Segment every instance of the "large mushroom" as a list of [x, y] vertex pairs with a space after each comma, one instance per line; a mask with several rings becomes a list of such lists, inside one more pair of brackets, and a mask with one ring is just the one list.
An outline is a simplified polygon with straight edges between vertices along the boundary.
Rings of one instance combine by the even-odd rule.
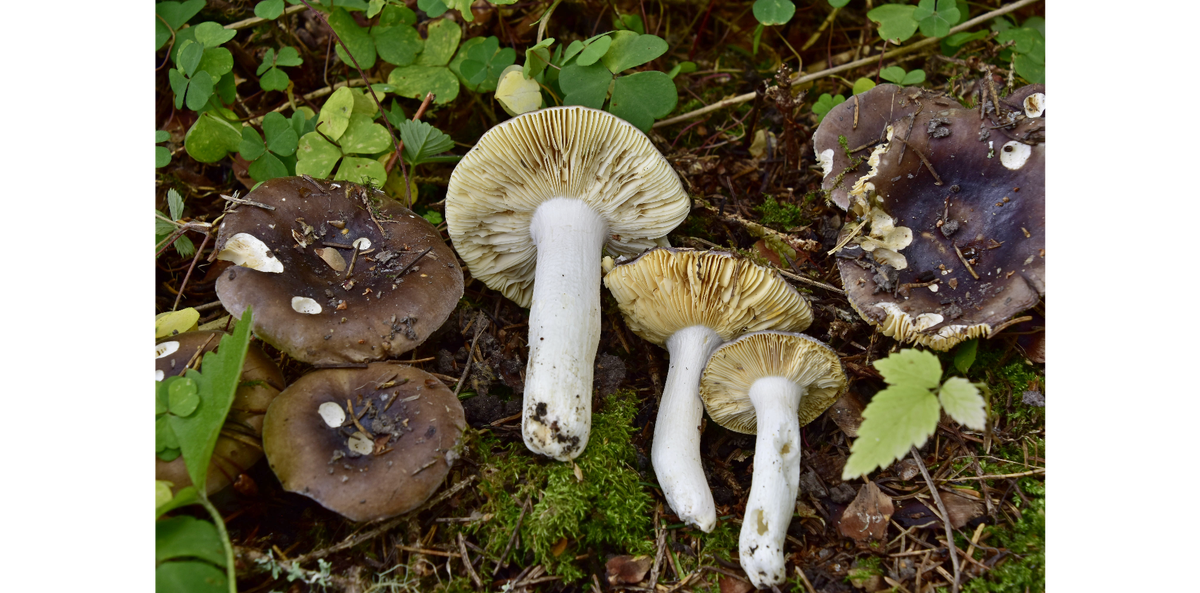
[[582, 452], [589, 437], [594, 359], [599, 342], [601, 261], [602, 249], [629, 256], [665, 243], [665, 235], [686, 217], [690, 203], [675, 172], [643, 133], [623, 120], [599, 110], [572, 106], [541, 110], [515, 117], [489, 130], [456, 166], [447, 189], [446, 220], [452, 241], [474, 277], [530, 311], [528, 342], [530, 348], [525, 381], [522, 428], [524, 441], [530, 450], [561, 460], [571, 460]]
[[666, 501], [681, 519], [709, 533], [717, 521], [715, 507], [701, 464], [699, 427], [704, 408], [699, 395], [699, 382], [704, 363], [721, 344], [744, 333], [769, 329], [803, 331], [813, 320], [811, 308], [795, 289], [769, 270], [722, 252], [701, 252], [688, 249], [657, 248], [616, 266], [603, 278], [634, 334], [668, 349], [671, 362], [658, 409], [651, 459]]
[[460, 438], [466, 426], [463, 408], [453, 393], [434, 376], [412, 367], [379, 362], [370, 364], [364, 369], [322, 369], [307, 374], [285, 389], [269, 407], [263, 427], [263, 444], [269, 463], [285, 490], [301, 494], [354, 521], [368, 521], [395, 516], [416, 508], [437, 490], [458, 457]]
[[[207, 492], [211, 494], [223, 489], [263, 456], [260, 439], [265, 411], [270, 403], [285, 386], [284, 378], [280, 369], [258, 346], [251, 344], [248, 349], [243, 364], [240, 383], [214, 449], [206, 480]], [[194, 331], [159, 339], [156, 344], [156, 381], [183, 374], [191, 364], [193, 369], [204, 353], [216, 350], [224, 333], [213, 331]], [[172, 491], [176, 492], [193, 484], [181, 456], [168, 461], [156, 457], [156, 479], [173, 483]]]
[[263, 183], [222, 220], [216, 246], [219, 258], [237, 264], [221, 273], [215, 289], [224, 307], [236, 318], [253, 305], [255, 335], [298, 360], [318, 365], [357, 363], [394, 357], [417, 346], [445, 321], [463, 293], [463, 276], [455, 257], [434, 226], [379, 191], [346, 182], [321, 181], [306, 177], [276, 178]]
[[966, 109], [944, 95], [920, 89], [881, 85], [831, 110], [814, 136], [814, 148], [825, 169], [824, 185], [834, 201], [854, 215], [842, 231], [838, 264], [849, 300], [862, 317], [895, 339], [945, 350], [966, 339], [992, 335], [1017, 314], [1034, 306], [1045, 295], [1044, 132], [1045, 89], [1040, 85], [1020, 88], [997, 108], [989, 97], [980, 109]]
[[786, 577], [783, 547], [797, 497], [800, 471], [800, 427], [814, 419], [835, 402], [846, 388], [847, 378], [836, 353], [824, 344], [803, 334], [765, 331], [749, 334], [725, 344], [713, 353], [702, 376], [700, 393], [710, 417], [719, 424], [734, 431], [757, 435], [751, 488], [739, 537], [739, 553], [741, 565], [755, 586], [761, 588], [782, 583]]

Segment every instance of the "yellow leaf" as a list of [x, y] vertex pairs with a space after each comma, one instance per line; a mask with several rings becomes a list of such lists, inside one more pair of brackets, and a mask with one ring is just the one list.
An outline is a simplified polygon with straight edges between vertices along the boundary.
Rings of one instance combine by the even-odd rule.
[[155, 337], [156, 339], [178, 334], [197, 329], [197, 325], [200, 315], [196, 309], [190, 307], [179, 311], [162, 313], [156, 316], [155, 321]]
[[524, 77], [521, 66], [514, 65], [507, 68], [501, 74], [495, 95], [507, 113], [513, 116], [533, 111], [539, 108], [542, 103], [542, 97], [540, 93], [540, 87], [536, 81]]

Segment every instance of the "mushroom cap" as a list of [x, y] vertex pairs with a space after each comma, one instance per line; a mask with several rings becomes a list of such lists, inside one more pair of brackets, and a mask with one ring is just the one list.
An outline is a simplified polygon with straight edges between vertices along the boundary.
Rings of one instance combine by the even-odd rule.
[[[918, 106], [914, 118], [898, 118], [890, 124], [892, 140], [875, 148], [873, 170], [857, 182], [861, 194], [850, 193], [857, 214], [869, 204], [873, 228], [880, 217], [893, 229], [906, 229], [910, 240], [891, 254], [902, 263], [880, 257], [878, 248], [868, 258], [862, 250], [876, 247], [864, 239], [860, 249], [850, 248], [839, 253], [838, 264], [849, 301], [862, 317], [901, 342], [916, 342], [937, 350], [945, 350], [966, 339], [990, 335], [994, 328], [1034, 305], [1045, 295], [1044, 117], [1026, 117], [1022, 99], [1045, 90], [1040, 85], [1020, 89], [1002, 103], [1002, 114], [980, 118], [978, 109], [966, 109], [944, 96], [917, 89], [904, 89], [895, 95], [862, 96], [860, 109], [878, 111], [877, 100]], [[921, 156], [928, 160], [941, 183], [933, 176]]]
[[473, 276], [525, 308], [530, 305], [537, 251], [528, 230], [534, 211], [545, 201], [558, 197], [581, 199], [607, 219], [609, 230], [608, 251], [629, 256], [662, 244], [666, 235], [686, 218], [691, 204], [676, 173], [644, 134], [634, 126], [606, 112], [578, 105], [539, 110], [518, 116], [488, 130], [456, 166], [450, 178], [446, 201], [446, 220], [451, 239]]
[[[268, 268], [282, 271], [261, 271], [239, 265], [223, 271], [216, 282], [216, 293], [229, 313], [239, 318], [248, 306], [254, 306], [254, 334], [292, 357], [311, 364], [357, 363], [397, 356], [418, 346], [448, 318], [463, 293], [463, 276], [452, 249], [445, 244], [435, 227], [381, 192], [346, 182], [334, 183], [303, 177], [269, 179], [248, 195], [248, 199], [275, 207], [274, 211], [242, 204], [223, 218], [216, 245], [219, 259], [240, 259], [242, 246], [254, 243], [247, 236], [264, 245], [268, 252], [257, 257]], [[355, 257], [354, 243], [365, 247]]]
[[[463, 408], [453, 393], [434, 376], [413, 367], [384, 363], [371, 363], [364, 369], [322, 369], [303, 376], [280, 394], [268, 409], [263, 429], [263, 444], [269, 463], [285, 490], [308, 496], [323, 506], [355, 521], [367, 521], [396, 516], [418, 507], [438, 489], [458, 455], [457, 447], [466, 424]], [[370, 434], [365, 437], [352, 418], [346, 401], [353, 403], [353, 415]], [[343, 426], [333, 427], [327, 419], [343, 418]], [[371, 452], [363, 454], [350, 448], [366, 446]], [[328, 404], [338, 406], [344, 414], [336, 414]]]
[[772, 376], [785, 378], [807, 389], [800, 401], [797, 417], [801, 426], [811, 422], [839, 398], [847, 386], [847, 378], [837, 354], [822, 342], [803, 334], [775, 331], [761, 331], [748, 334], [723, 345], [711, 355], [701, 379], [700, 393], [710, 417], [719, 424], [731, 430], [747, 434], [756, 434], [758, 424], [755, 409], [749, 397], [750, 388], [758, 379]]
[[810, 306], [792, 286], [770, 270], [724, 252], [671, 248], [657, 248], [646, 252], [635, 259], [618, 264], [604, 278], [605, 284], [614, 296], [632, 331], [644, 339], [662, 345], [675, 332], [694, 325], [702, 325], [713, 330], [725, 341], [745, 333], [768, 329], [802, 331], [810, 325], [813, 318]]
[[[223, 488], [262, 457], [261, 448], [248, 445], [244, 440], [258, 441], [262, 433], [264, 413], [270, 403], [286, 385], [280, 368], [256, 344], [250, 344], [244, 361], [240, 382], [222, 432], [229, 431], [242, 435], [242, 439], [231, 438], [222, 434], [217, 441], [206, 481], [208, 495]], [[224, 332], [210, 331], [193, 331], [157, 340], [156, 345], [169, 353], [156, 358], [156, 370], [163, 372], [163, 378], [182, 374], [198, 351], [205, 353], [216, 349]], [[193, 485], [181, 455], [169, 462], [156, 458], [156, 479], [173, 482], [172, 490], [175, 494], [182, 488]], [[177, 346], [163, 347], [173, 342]]]

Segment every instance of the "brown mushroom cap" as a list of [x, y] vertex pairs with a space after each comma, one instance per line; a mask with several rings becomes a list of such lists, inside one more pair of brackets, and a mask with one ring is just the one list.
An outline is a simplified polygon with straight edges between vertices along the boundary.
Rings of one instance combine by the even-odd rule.
[[671, 248], [655, 248], [630, 261], [620, 263], [605, 276], [604, 281], [616, 300], [631, 330], [644, 339], [662, 345], [675, 332], [694, 325], [702, 325], [714, 330], [724, 341], [748, 332], [766, 329], [801, 331], [809, 326], [813, 319], [810, 306], [793, 287], [771, 271], [728, 253]]
[[[239, 439], [221, 435], [216, 443], [206, 482], [208, 495], [221, 490], [262, 457], [261, 448], [246, 443], [258, 442], [262, 433], [263, 417], [268, 406], [284, 387], [284, 378], [278, 365], [257, 346], [251, 343], [247, 351], [242, 370], [241, 380], [222, 431], [239, 434]], [[156, 370], [163, 372], [163, 378], [183, 374], [194, 355], [199, 360], [203, 353], [215, 350], [225, 333], [213, 331], [194, 331], [160, 339], [156, 342], [160, 349], [172, 351], [156, 359]], [[173, 482], [172, 491], [176, 493], [182, 488], [192, 485], [182, 456], [169, 462], [156, 458], [156, 479]], [[165, 347], [172, 342], [178, 346]]]
[[[966, 109], [945, 96], [913, 88], [901, 89], [883, 85], [859, 96], [859, 114], [871, 113], [873, 122], [886, 113], [899, 114], [884, 125], [885, 142], [867, 148], [871, 155], [869, 170], [857, 179], [843, 178], [830, 193], [835, 196], [845, 195], [856, 215], [869, 219], [871, 230], [863, 229], [860, 248], [852, 244], [838, 253], [838, 264], [849, 300], [862, 317], [896, 339], [945, 350], [966, 339], [985, 336], [1018, 313], [1034, 306], [1045, 293], [1044, 116], [1026, 117], [1023, 106], [1025, 99], [1044, 90], [1043, 86], [1024, 87], [1002, 102], [999, 116], [988, 101], [988, 115], [981, 120], [978, 109]], [[853, 116], [846, 111], [846, 103], [837, 108], [841, 119], [817, 135], [826, 138]], [[888, 244], [901, 230], [906, 238]], [[860, 224], [850, 221], [843, 235]], [[875, 250], [868, 257], [863, 248]]]
[[[255, 335], [297, 359], [312, 364], [356, 363], [396, 356], [417, 346], [445, 321], [463, 294], [463, 275], [452, 250], [447, 246], [434, 226], [379, 191], [346, 182], [333, 183], [304, 177], [269, 179], [245, 198], [274, 207], [274, 211], [242, 204], [223, 218], [216, 245], [220, 258], [245, 263], [222, 272], [215, 289], [225, 308], [236, 318], [253, 305]], [[253, 237], [269, 251], [258, 260], [267, 262], [262, 268], [282, 271], [261, 271], [243, 266], [255, 264], [236, 252], [236, 244], [254, 243], [245, 237]], [[370, 242], [356, 257], [353, 245], [362, 238]]]
[[[395, 516], [413, 510], [431, 496], [441, 484], [458, 455], [457, 447], [466, 424], [463, 408], [452, 392], [433, 376], [413, 367], [384, 363], [370, 363], [366, 369], [324, 369], [309, 373], [288, 387], [269, 407], [263, 429], [263, 444], [270, 465], [286, 490], [304, 495], [354, 521], [368, 521]], [[329, 406], [340, 408], [344, 421], [340, 427], [329, 426], [325, 415], [338, 416]], [[362, 454], [350, 448], [352, 439], [357, 447], [367, 446], [371, 452]]]
[[710, 357], [701, 379], [700, 393], [710, 417], [719, 424], [731, 430], [747, 434], [756, 434], [758, 422], [754, 407], [749, 397], [750, 388], [758, 379], [766, 377], [782, 377], [805, 387], [807, 391], [800, 401], [798, 413], [800, 426], [811, 422], [839, 398], [847, 386], [847, 378], [837, 354], [822, 342], [803, 334], [774, 331], [762, 331], [748, 334], [723, 345]]

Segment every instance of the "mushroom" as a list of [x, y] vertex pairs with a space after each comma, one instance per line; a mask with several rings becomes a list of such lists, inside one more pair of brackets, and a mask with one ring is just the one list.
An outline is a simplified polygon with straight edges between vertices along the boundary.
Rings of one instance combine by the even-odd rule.
[[257, 205], [240, 205], [223, 218], [216, 245], [218, 258], [238, 264], [220, 273], [215, 290], [225, 308], [237, 319], [249, 305], [254, 307], [254, 334], [294, 358], [313, 364], [359, 363], [397, 356], [417, 346], [445, 321], [463, 294], [463, 276], [455, 257], [434, 226], [379, 191], [346, 182], [321, 181], [306, 177], [276, 178], [263, 183], [246, 198]]
[[797, 291], [771, 271], [723, 252], [701, 252], [688, 249], [656, 248], [617, 266], [603, 278], [633, 333], [669, 350], [670, 366], [658, 409], [651, 459], [666, 501], [682, 520], [710, 533], [717, 519], [714, 503], [700, 460], [700, 423], [704, 408], [698, 392], [701, 372], [706, 360], [721, 343], [747, 332], [769, 329], [801, 331], [812, 323], [811, 308]]
[[[983, 119], [979, 109], [965, 109], [949, 97], [918, 89], [881, 85], [832, 110], [813, 137], [818, 155], [834, 151], [833, 166], [823, 182], [833, 200], [856, 215], [842, 231], [838, 264], [849, 301], [863, 318], [900, 342], [916, 342], [943, 351], [964, 340], [993, 334], [1019, 313], [1036, 305], [1045, 293], [1044, 159], [1045, 155], [1044, 86], [1023, 87], [1001, 102], [999, 115], [989, 99]], [[849, 175], [839, 177], [837, 136], [845, 137], [848, 147], [864, 146], [871, 156]], [[855, 104], [859, 111], [859, 129], [853, 130]]]
[[814, 419], [835, 402], [846, 388], [847, 379], [836, 353], [824, 344], [806, 335], [774, 331], [749, 333], [718, 348], [709, 360], [701, 380], [700, 394], [712, 420], [736, 432], [757, 434], [752, 482], [739, 539], [739, 553], [741, 565], [755, 586], [761, 588], [782, 583], [786, 577], [783, 547], [788, 526], [794, 511], [800, 474], [800, 427]]
[[530, 348], [525, 380], [522, 431], [528, 449], [561, 460], [571, 460], [582, 452], [589, 437], [594, 359], [599, 342], [601, 261], [602, 247], [615, 254], [631, 255], [665, 243], [665, 235], [686, 217], [690, 203], [675, 172], [641, 131], [607, 112], [576, 106], [537, 110], [511, 119], [489, 130], [457, 165], [450, 178], [446, 201], [446, 219], [451, 240], [473, 276], [523, 307], [530, 307], [528, 344]]
[[451, 391], [432, 375], [412, 367], [379, 362], [368, 364], [366, 369], [322, 369], [306, 374], [281, 393], [267, 411], [263, 432], [263, 445], [269, 463], [285, 490], [307, 496], [325, 507], [355, 521], [368, 521], [400, 515], [419, 506], [439, 487], [459, 455], [459, 443], [466, 424], [462, 406]]
[[[250, 344], [242, 368], [241, 381], [215, 447], [206, 482], [208, 495], [224, 488], [262, 457], [260, 442], [264, 413], [268, 405], [286, 385], [281, 370], [258, 346]], [[192, 331], [158, 340], [156, 346], [156, 380], [161, 381], [168, 377], [182, 375], [190, 362], [201, 360], [203, 353], [215, 350], [225, 332], [207, 331]], [[171, 482], [174, 493], [192, 484], [183, 457], [177, 457], [169, 462], [156, 457], [156, 479]]]

